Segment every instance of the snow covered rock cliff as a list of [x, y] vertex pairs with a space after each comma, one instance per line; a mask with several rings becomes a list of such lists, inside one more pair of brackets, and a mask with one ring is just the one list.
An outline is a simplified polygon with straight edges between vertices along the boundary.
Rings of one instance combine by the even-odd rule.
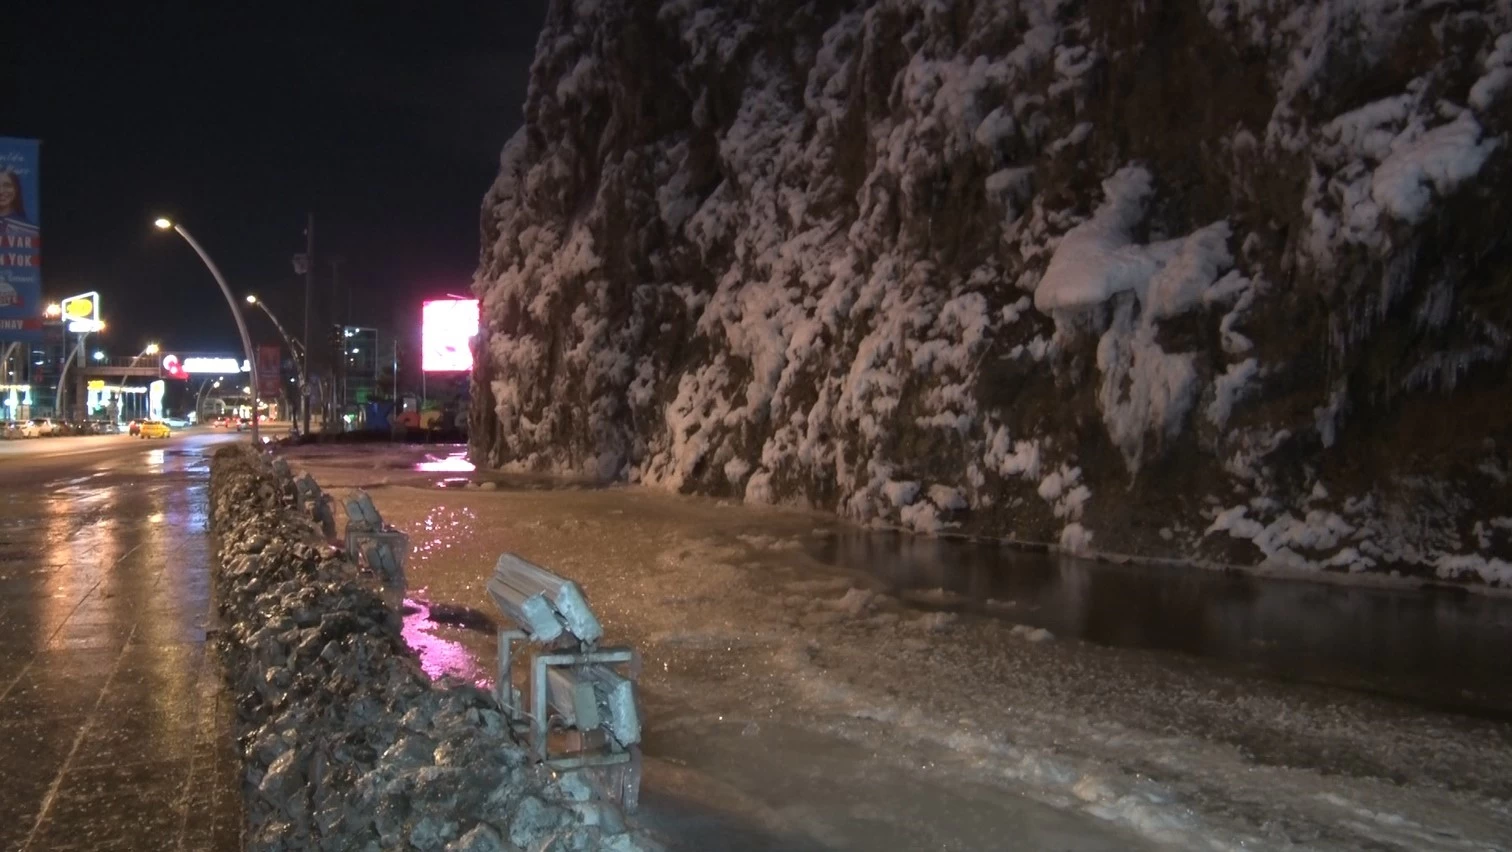
[[661, 0], [556, 0], [537, 48], [524, 127], [508, 144], [483, 210], [482, 330], [475, 380], [473, 455], [484, 464], [587, 474], [766, 503], [808, 503], [863, 522], [1055, 542], [1066, 548], [1318, 570], [1387, 570], [1512, 585], [1510, 336], [1512, 332], [1512, 0]]

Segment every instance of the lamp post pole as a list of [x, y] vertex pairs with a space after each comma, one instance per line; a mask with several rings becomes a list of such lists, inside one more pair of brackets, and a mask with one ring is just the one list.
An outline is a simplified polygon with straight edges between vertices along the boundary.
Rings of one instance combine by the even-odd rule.
[[[123, 373], [116, 393], [116, 412], [118, 421], [122, 419], [120, 415], [124, 412], [124, 387], [129, 374]], [[143, 351], [133, 358], [128, 369], [135, 367], [137, 361], [144, 357], [157, 354], [159, 348], [157, 344], [151, 342]]]
[[299, 370], [298, 382], [301, 398], [300, 418], [308, 425], [308, 415], [309, 395], [307, 387], [308, 365], [307, 351], [302, 343], [288, 333], [264, 301], [259, 299], [250, 293], [246, 298], [247, 303], [259, 306], [272, 322], [289, 347], [296, 360]]
[[[5, 346], [4, 354], [0, 356], [0, 385], [12, 385], [4, 390], [7, 397], [16, 392], [14, 386], [20, 384], [10, 368], [12, 354], [19, 345], [19, 342], [11, 342]], [[5, 414], [7, 419], [16, 419], [16, 411], [9, 411]], [[0, 408], [9, 407], [4, 403], [0, 403]]]
[[207, 377], [202, 384], [197, 396], [195, 412], [197, 420], [202, 420], [203, 410], [203, 402], [206, 392], [213, 387], [220, 387], [221, 379], [211, 379]]
[[236, 322], [242, 341], [249, 369], [252, 389], [252, 420], [251, 437], [254, 445], [259, 445], [259, 417], [257, 392], [259, 388], [258, 367], [245, 319], [230, 288], [217, 266], [208, 254], [184, 227], [164, 218], [160, 218], [155, 221], [156, 228], [166, 230], [171, 229], [178, 233], [195, 251], [205, 264], [220, 287]]
[[80, 333], [76, 349], [67, 356], [62, 366], [55, 395], [54, 415], [57, 420], [65, 420], [62, 406], [64, 388], [69, 369], [75, 359], [82, 359], [87, 339], [87, 333]]
[[[312, 297], [316, 258], [315, 253], [314, 217], [312, 212], [307, 214], [305, 269], [304, 334], [303, 339], [307, 344], [310, 340], [311, 330]], [[308, 389], [302, 389], [304, 401], [302, 416], [302, 434], [309, 435], [311, 426], [311, 419]]]

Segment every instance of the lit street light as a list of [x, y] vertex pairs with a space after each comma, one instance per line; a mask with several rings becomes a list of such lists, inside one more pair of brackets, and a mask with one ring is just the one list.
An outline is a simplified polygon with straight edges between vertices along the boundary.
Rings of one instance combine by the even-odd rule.
[[61, 316], [62, 311], [61, 304], [57, 303], [50, 303], [45, 310], [45, 315], [49, 318], [56, 318]]
[[201, 419], [203, 414], [203, 402], [206, 392], [213, 388], [219, 388], [221, 385], [221, 378], [213, 380], [206, 378], [202, 383], [200, 390], [197, 394], [195, 410], [197, 419]]
[[[228, 303], [239, 330], [248, 364], [252, 386], [257, 387], [259, 383], [257, 370], [258, 366], [248, 330], [243, 316], [229, 286], [220, 271], [211, 258], [186, 229], [166, 218], [158, 218], [153, 223], [159, 230], [172, 230], [178, 233], [195, 251], [205, 264], [220, 287]], [[254, 396], [251, 435], [254, 446], [259, 445], [259, 422], [257, 401]]]
[[106, 353], [98, 350], [93, 353], [93, 359], [97, 362], [103, 362], [106, 358]]
[[[116, 408], [117, 420], [123, 419], [119, 416], [124, 409], [124, 388], [129, 374], [124, 372], [118, 385], [115, 402]], [[157, 343], [149, 343], [142, 351], [132, 359], [129, 367], [134, 367], [140, 358], [155, 355], [160, 351]]]
[[296, 360], [299, 372], [298, 383], [300, 394], [300, 420], [308, 421], [305, 413], [308, 407], [309, 399], [307, 388], [307, 355], [303, 344], [287, 332], [278, 319], [264, 301], [260, 300], [255, 294], [247, 294], [246, 299], [247, 303], [259, 306], [272, 322], [289, 347]]

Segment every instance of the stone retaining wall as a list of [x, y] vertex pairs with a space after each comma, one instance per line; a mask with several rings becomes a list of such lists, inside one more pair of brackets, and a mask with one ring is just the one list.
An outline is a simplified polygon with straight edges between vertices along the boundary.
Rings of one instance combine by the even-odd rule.
[[236, 701], [250, 850], [554, 850], [634, 852], [661, 848], [627, 829], [618, 808], [595, 799], [587, 786], [571, 774], [557, 779], [531, 764], [526, 751], [512, 738], [490, 694], [470, 684], [430, 681], [401, 637], [401, 616], [385, 602], [378, 584], [322, 538], [318, 528], [294, 509], [271, 465], [246, 447], [218, 451], [212, 471], [212, 523], [220, 545], [215, 572], [219, 613], [227, 626], [218, 639]]

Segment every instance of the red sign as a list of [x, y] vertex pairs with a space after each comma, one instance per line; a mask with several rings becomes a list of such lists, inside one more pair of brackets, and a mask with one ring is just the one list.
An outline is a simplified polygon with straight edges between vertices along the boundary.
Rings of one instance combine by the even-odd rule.
[[169, 354], [162, 359], [162, 367], [164, 372], [170, 377], [176, 379], [187, 379], [190, 375], [183, 370], [180, 360], [177, 355]]
[[280, 393], [281, 379], [281, 348], [276, 345], [259, 345], [256, 349], [259, 391], [259, 396], [263, 398], [270, 398], [277, 397]]

